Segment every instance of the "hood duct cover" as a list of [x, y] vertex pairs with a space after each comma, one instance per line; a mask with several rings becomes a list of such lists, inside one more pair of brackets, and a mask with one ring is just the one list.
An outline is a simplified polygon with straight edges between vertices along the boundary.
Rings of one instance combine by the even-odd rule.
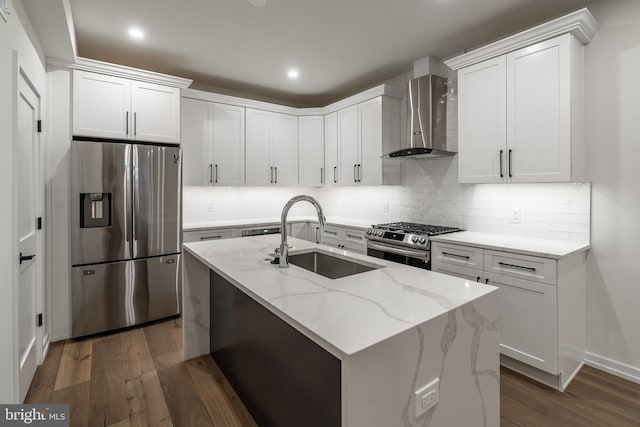
[[410, 80], [407, 84], [407, 91], [410, 123], [409, 146], [389, 153], [383, 156], [389, 158], [412, 157], [435, 157], [448, 156], [457, 154], [447, 148], [447, 79], [436, 75], [427, 75]]

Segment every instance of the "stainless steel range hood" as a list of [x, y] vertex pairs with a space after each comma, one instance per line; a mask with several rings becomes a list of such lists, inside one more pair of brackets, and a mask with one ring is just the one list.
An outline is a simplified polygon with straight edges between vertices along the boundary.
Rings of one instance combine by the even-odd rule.
[[430, 74], [410, 80], [407, 85], [408, 107], [408, 116], [410, 123], [408, 142], [408, 146], [386, 154], [384, 157], [389, 158], [418, 157], [438, 157], [456, 155], [455, 151], [450, 150], [447, 144], [447, 79], [436, 75]]

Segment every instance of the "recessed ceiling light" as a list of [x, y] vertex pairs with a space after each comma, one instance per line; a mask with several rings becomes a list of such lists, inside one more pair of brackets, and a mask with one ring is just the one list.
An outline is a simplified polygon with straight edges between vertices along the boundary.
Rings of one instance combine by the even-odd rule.
[[141, 30], [137, 28], [130, 28], [128, 31], [129, 36], [135, 39], [143, 39], [144, 37], [144, 32]]
[[251, 5], [255, 7], [262, 7], [266, 5], [266, 0], [248, 0]]
[[298, 70], [294, 69], [289, 69], [291, 70], [288, 70], [287, 74], [290, 79], [296, 79], [299, 77], [299, 73]]

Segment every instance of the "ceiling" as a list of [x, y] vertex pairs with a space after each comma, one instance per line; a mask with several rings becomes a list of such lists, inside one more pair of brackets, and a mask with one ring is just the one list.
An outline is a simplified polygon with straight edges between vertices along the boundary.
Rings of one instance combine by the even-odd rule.
[[[578, 8], [590, 2], [585, 0], [267, 0], [264, 7], [254, 7], [246, 0], [70, 0], [79, 56], [170, 74], [193, 79], [195, 87], [218, 87], [230, 91], [253, 93], [259, 98], [277, 99], [295, 106], [321, 106], [412, 70], [413, 61], [426, 56], [444, 58]], [[145, 39], [134, 42], [126, 31], [131, 25], [145, 30]], [[287, 70], [292, 67], [299, 69], [300, 77], [293, 81], [287, 77]]]

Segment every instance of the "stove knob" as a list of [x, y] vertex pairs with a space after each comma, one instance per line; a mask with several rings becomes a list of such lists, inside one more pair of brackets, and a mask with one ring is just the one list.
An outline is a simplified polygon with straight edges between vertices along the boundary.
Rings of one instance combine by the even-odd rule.
[[412, 239], [411, 239], [413, 243], [417, 243], [418, 239], [418, 238], [417, 236], [413, 236]]
[[383, 230], [379, 230], [378, 233], [378, 234], [381, 238], [384, 234], [384, 231]]
[[420, 244], [425, 244], [426, 242], [426, 238], [422, 237], [419, 240]]
[[368, 235], [370, 235], [372, 233], [372, 229], [368, 229], [366, 233]]

